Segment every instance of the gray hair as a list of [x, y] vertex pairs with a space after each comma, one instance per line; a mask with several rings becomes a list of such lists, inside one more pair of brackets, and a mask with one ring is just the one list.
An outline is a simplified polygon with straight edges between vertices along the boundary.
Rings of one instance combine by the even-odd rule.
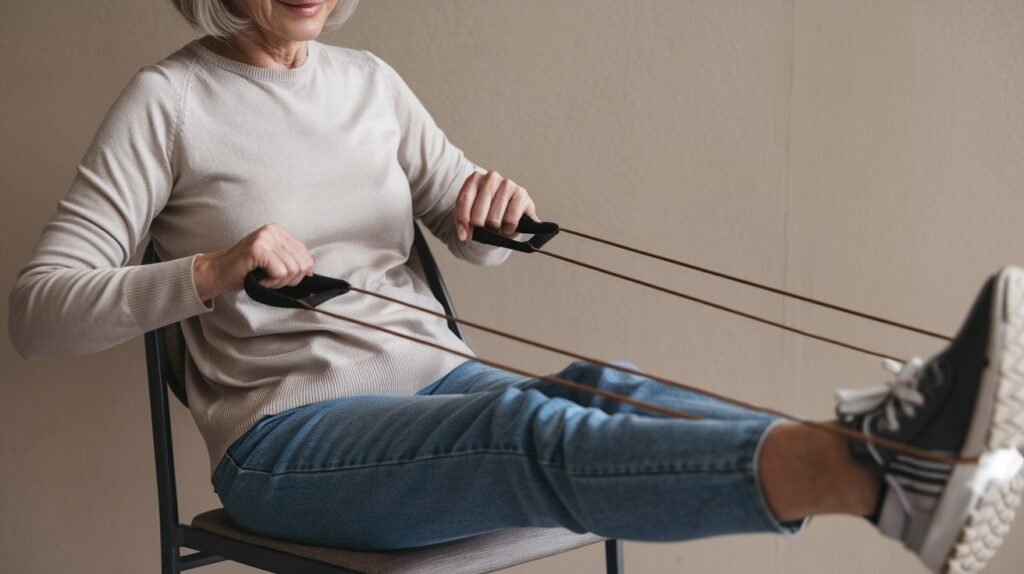
[[[251, 20], [241, 13], [232, 5], [231, 0], [170, 0], [187, 21], [200, 30], [212, 36], [223, 38], [231, 37], [248, 28], [252, 25]], [[326, 29], [337, 28], [350, 18], [360, 0], [339, 0], [338, 4], [328, 18], [325, 24]]]

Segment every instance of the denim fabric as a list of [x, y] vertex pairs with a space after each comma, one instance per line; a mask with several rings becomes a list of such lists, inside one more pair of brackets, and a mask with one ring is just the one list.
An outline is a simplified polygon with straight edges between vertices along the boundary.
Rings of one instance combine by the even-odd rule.
[[271, 537], [317, 545], [372, 550], [416, 547], [514, 526], [555, 526], [627, 540], [675, 541], [733, 533], [798, 531], [801, 524], [778, 524], [766, 506], [756, 471], [760, 442], [777, 419], [589, 363], [573, 363], [556, 376], [709, 418], [693, 422], [643, 413], [627, 405], [520, 376], [469, 361], [413, 396], [355, 396], [308, 405], [264, 418], [230, 447], [213, 475], [213, 484], [229, 516], [245, 529]]

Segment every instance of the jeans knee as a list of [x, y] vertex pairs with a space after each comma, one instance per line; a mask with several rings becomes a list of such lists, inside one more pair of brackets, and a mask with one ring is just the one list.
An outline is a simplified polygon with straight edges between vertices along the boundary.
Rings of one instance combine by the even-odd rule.
[[591, 387], [596, 388], [641, 382], [643, 378], [635, 373], [640, 370], [636, 365], [623, 361], [616, 361], [609, 363], [615, 367], [620, 367], [625, 370], [616, 369], [610, 366], [601, 365], [586, 361], [575, 361], [563, 370], [558, 376]]

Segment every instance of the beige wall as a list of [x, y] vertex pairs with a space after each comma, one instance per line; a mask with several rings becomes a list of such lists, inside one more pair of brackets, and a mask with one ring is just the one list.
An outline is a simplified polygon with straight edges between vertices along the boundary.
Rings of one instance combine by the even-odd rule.
[[[984, 276], [1006, 262], [1024, 263], [1024, 162], [1024, 2], [1007, 1], [643, 0], [366, 0], [347, 29], [324, 40], [373, 50], [397, 67], [453, 139], [477, 162], [512, 176], [535, 194], [542, 216], [753, 278], [946, 331], [953, 331]], [[19, 358], [4, 337], [0, 352], [0, 572], [156, 572], [156, 509], [141, 339], [97, 355], [29, 363]], [[521, 256], [500, 269], [482, 270], [442, 260], [463, 315], [604, 357], [630, 359], [643, 367], [803, 414], [828, 416], [833, 387], [876, 384], [883, 374], [874, 360], [807, 341], [539, 258]], [[173, 51], [193, 36], [164, 0], [65, 1], [0, 3], [0, 180], [5, 208], [0, 211], [0, 281], [5, 293], [72, 178], [74, 168], [108, 106], [133, 72]], [[626, 546], [631, 572], [919, 572], [914, 560], [858, 520], [825, 517], [797, 540], [771, 536], [732, 537], [684, 544]], [[560, 252], [577, 254], [801, 326], [908, 353], [931, 353], [938, 345], [602, 250], [565, 237], [555, 244]], [[183, 515], [187, 517], [217, 504], [206, 477], [206, 455], [185, 408], [174, 409]], [[555, 369], [563, 360], [475, 337], [484, 354], [540, 370]], [[521, 572], [593, 572], [601, 562], [597, 547], [517, 570]], [[1024, 526], [1019, 524], [990, 572], [1010, 573], [1024, 557]], [[220, 565], [209, 572], [243, 572], [245, 568]]]

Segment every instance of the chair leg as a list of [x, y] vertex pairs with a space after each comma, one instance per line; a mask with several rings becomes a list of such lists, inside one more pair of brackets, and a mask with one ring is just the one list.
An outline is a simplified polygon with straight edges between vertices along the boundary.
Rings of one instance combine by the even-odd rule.
[[606, 569], [607, 574], [624, 574], [624, 569], [622, 540], [605, 540], [605, 547]]
[[172, 546], [167, 548], [162, 549], [161, 566], [161, 574], [180, 574], [181, 570], [178, 548]]

